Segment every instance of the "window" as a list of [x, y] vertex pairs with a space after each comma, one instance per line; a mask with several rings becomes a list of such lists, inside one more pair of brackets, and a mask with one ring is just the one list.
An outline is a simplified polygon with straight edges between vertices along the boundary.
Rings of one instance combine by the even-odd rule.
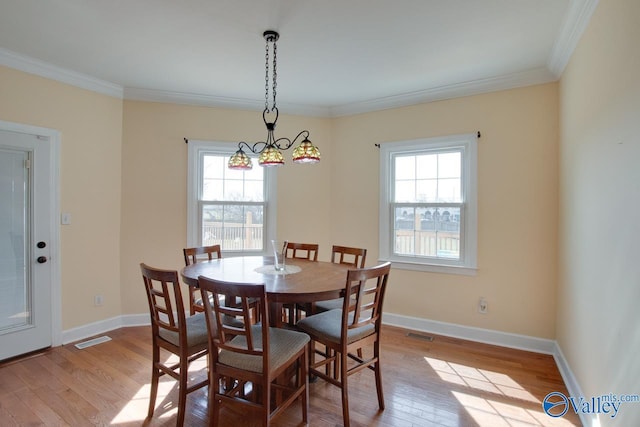
[[227, 167], [228, 160], [237, 148], [234, 144], [196, 141], [190, 140], [188, 144], [189, 148], [187, 213], [188, 217], [188, 246], [198, 246], [219, 244], [225, 253], [252, 254], [266, 253], [268, 248], [266, 244], [275, 234], [275, 204], [273, 200], [275, 180], [268, 168], [256, 167], [248, 171], [232, 170]]
[[451, 136], [381, 144], [380, 259], [392, 261], [398, 268], [466, 274], [475, 274], [477, 245], [477, 189], [476, 180], [477, 158], [477, 136], [473, 134]]

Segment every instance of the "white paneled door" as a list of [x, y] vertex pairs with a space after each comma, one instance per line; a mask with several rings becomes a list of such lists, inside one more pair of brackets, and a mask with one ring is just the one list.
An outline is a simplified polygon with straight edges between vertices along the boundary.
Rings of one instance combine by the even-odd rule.
[[51, 248], [57, 241], [52, 241], [53, 233], [51, 222], [54, 207], [50, 195], [56, 191], [51, 180], [51, 157], [53, 152], [50, 137], [25, 132], [8, 130], [0, 122], [0, 360], [51, 346], [53, 341], [52, 302], [52, 268], [51, 255], [56, 252]]

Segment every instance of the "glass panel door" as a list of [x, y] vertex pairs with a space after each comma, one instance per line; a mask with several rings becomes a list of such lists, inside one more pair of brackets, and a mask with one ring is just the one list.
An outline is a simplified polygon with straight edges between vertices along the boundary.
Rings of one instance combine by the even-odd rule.
[[[51, 195], [55, 193], [52, 159], [51, 137], [21, 131], [25, 127], [0, 122], [0, 361], [51, 346], [53, 341], [52, 280], [52, 267], [51, 256], [56, 254], [52, 244], [54, 201]], [[1, 129], [3, 125], [19, 129], [15, 131]]]
[[29, 152], [0, 148], [0, 237], [0, 271], [0, 335], [28, 327], [32, 324], [32, 317], [30, 287], [30, 278], [27, 251], [29, 239], [28, 232], [29, 207], [30, 199], [29, 191], [31, 187], [27, 166]]

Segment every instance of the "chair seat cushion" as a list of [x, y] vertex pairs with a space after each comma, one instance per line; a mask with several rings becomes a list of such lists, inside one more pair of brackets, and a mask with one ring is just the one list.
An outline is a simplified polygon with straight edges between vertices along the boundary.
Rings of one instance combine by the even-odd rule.
[[[320, 339], [336, 343], [340, 343], [341, 338], [342, 318], [342, 309], [335, 309], [310, 316], [300, 320], [296, 325], [301, 330], [311, 335]], [[349, 329], [347, 335], [347, 343], [351, 343], [375, 333], [375, 326], [372, 324], [368, 324], [358, 328]]]
[[[186, 318], [187, 336], [187, 342], [189, 347], [209, 342], [208, 341], [208, 333], [204, 313], [199, 313], [197, 314]], [[161, 328], [159, 330], [159, 336], [166, 341], [176, 346], [180, 346], [178, 332], [171, 331]]]
[[[310, 342], [310, 337], [306, 334], [301, 332], [269, 327], [269, 346], [270, 369], [274, 370], [286, 363], [297, 352]], [[221, 350], [218, 357], [220, 363], [244, 370], [261, 373], [263, 368], [262, 357], [253, 355], [241, 354], [226, 350]], [[251, 327], [252, 329], [252, 337], [253, 343], [256, 348], [261, 347], [262, 343], [262, 332], [261, 325], [255, 325]], [[246, 348], [246, 336], [237, 336], [229, 342], [238, 347]]]
[[315, 302], [315, 308], [317, 312], [323, 312], [332, 310], [337, 309], [342, 309], [344, 302], [343, 298], [337, 298], [339, 299], [328, 300]]

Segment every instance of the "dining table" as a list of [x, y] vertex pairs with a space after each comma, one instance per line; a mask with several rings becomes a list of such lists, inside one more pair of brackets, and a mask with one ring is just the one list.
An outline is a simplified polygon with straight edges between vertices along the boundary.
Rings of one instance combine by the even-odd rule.
[[199, 261], [183, 268], [181, 274], [184, 283], [190, 286], [198, 287], [198, 278], [202, 276], [216, 280], [235, 283], [264, 284], [269, 304], [270, 323], [274, 326], [284, 326], [280, 315], [283, 304], [307, 304], [319, 301], [335, 299], [342, 297], [346, 283], [347, 272], [351, 266], [335, 263], [302, 259], [286, 259], [285, 271], [276, 271], [273, 256], [239, 256]]

